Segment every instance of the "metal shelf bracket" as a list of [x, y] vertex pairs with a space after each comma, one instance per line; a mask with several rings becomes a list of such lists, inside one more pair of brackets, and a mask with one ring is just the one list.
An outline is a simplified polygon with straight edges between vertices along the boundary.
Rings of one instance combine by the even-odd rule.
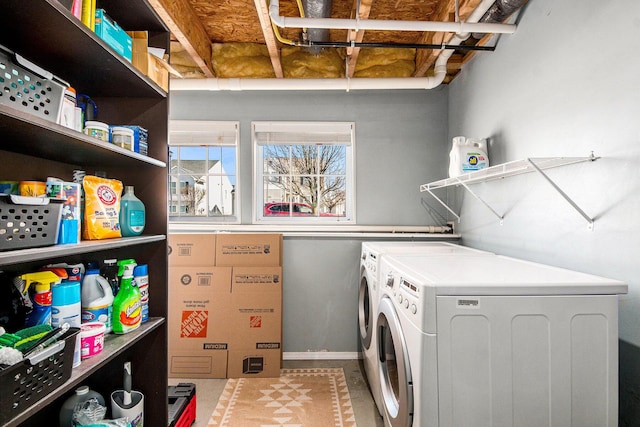
[[461, 185], [475, 198], [491, 211], [500, 221], [503, 226], [504, 214], [500, 214], [478, 195], [471, 190], [469, 185], [526, 173], [537, 172], [587, 221], [589, 230], [594, 230], [594, 219], [585, 213], [543, 170], [586, 161], [594, 161], [598, 159], [592, 152], [590, 156], [586, 157], [560, 158], [531, 158], [505, 163], [455, 177], [445, 179], [420, 186], [420, 192], [427, 192], [461, 222], [461, 218], [442, 200], [432, 191], [436, 189]]

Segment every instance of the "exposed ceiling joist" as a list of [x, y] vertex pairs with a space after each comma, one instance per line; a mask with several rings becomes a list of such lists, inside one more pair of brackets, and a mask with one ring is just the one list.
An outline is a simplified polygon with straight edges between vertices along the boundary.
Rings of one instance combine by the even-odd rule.
[[[425, 76], [427, 72], [435, 63], [440, 51], [431, 49], [420, 49], [416, 54], [416, 69], [414, 75], [416, 77], [421, 77]], [[441, 3], [434, 19], [438, 21], [450, 21], [455, 11], [455, 0], [448, 0]], [[440, 44], [448, 42], [454, 34], [448, 33], [437, 32], [435, 33], [424, 33], [420, 38], [419, 43], [428, 44]], [[461, 0], [459, 3], [459, 19], [463, 20], [477, 7], [481, 0]]]
[[265, 0], [254, 0], [255, 5], [265, 41], [270, 57], [276, 78], [283, 78], [284, 75], [280, 59], [280, 52], [278, 48], [269, 13], [268, 7]]
[[199, 18], [196, 14], [187, 0], [149, 0], [150, 4], [169, 28], [171, 32], [200, 69], [204, 72], [205, 77], [215, 77], [212, 65], [212, 53], [211, 42]]
[[[370, 14], [371, 8], [374, 0], [354, 0], [354, 9], [353, 16], [357, 16], [360, 19], [368, 19]], [[353, 78], [355, 71], [360, 49], [359, 47], [351, 47], [347, 49], [348, 64], [347, 62], [347, 77]], [[359, 43], [363, 41], [365, 30], [357, 31], [350, 30], [348, 33], [348, 42], [354, 41]]]

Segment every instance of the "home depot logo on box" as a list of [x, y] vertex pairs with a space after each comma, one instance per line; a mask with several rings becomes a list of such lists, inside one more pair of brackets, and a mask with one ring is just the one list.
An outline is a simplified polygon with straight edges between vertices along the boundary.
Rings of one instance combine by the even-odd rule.
[[204, 310], [199, 310], [197, 311], [182, 311], [182, 317], [180, 333], [180, 338], [206, 338], [207, 334], [208, 319], [209, 317], [208, 311]]
[[249, 327], [252, 328], [261, 328], [262, 326], [262, 316], [250, 316], [249, 321]]

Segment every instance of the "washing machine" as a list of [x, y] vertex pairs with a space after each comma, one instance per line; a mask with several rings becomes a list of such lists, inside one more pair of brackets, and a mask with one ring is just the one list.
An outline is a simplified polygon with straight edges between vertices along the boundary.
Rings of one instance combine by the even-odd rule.
[[385, 425], [395, 427], [496, 427], [580, 426], [585, 427], [617, 426], [618, 420], [618, 296], [627, 292], [627, 285], [619, 281], [497, 255], [482, 257], [460, 254], [444, 257], [430, 257], [392, 254], [382, 257], [380, 268], [380, 298], [376, 326], [381, 400]]
[[447, 242], [385, 241], [376, 241], [374, 242], [363, 242], [361, 248], [359, 297], [358, 302], [359, 333], [363, 356], [363, 363], [366, 376], [378, 411], [382, 414], [382, 407], [380, 399], [379, 379], [377, 361], [377, 343], [374, 332], [378, 303], [378, 274], [380, 262], [383, 254], [401, 254], [444, 255], [457, 253], [482, 254], [490, 253]]

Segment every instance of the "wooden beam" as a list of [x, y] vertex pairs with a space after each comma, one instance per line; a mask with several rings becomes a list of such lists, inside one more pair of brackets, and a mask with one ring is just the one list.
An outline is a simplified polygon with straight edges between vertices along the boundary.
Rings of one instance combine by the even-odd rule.
[[254, 0], [255, 5], [265, 41], [270, 57], [276, 78], [283, 78], [284, 75], [280, 58], [280, 52], [278, 48], [267, 5], [265, 0]]
[[[358, 16], [361, 19], [368, 19], [370, 14], [371, 8], [374, 0], [354, 0], [354, 5], [352, 11], [352, 17]], [[354, 75], [360, 49], [359, 47], [347, 47], [346, 53], [348, 58], [347, 67], [347, 77], [352, 78]], [[350, 29], [348, 32], [347, 41], [349, 42], [353, 41], [358, 42], [362, 42], [364, 37], [365, 30], [356, 31]], [[358, 11], [358, 3], [360, 7]]]
[[188, 0], [149, 0], [149, 4], [153, 7], [175, 37], [196, 64], [203, 72], [206, 77], [215, 77], [212, 65], [212, 54], [211, 41], [198, 17], [190, 5]]
[[[427, 72], [435, 63], [441, 51], [430, 49], [418, 49], [416, 56], [416, 69], [414, 75], [416, 77], [423, 77]], [[437, 21], [453, 21], [455, 6], [455, 0], [446, 0], [441, 3], [433, 18], [430, 20]], [[448, 42], [453, 37], [453, 33], [431, 32], [429, 33], [425, 32], [417, 43], [424, 44], [440, 44]], [[460, 20], [464, 21], [482, 0], [461, 0], [459, 3], [459, 10]]]

